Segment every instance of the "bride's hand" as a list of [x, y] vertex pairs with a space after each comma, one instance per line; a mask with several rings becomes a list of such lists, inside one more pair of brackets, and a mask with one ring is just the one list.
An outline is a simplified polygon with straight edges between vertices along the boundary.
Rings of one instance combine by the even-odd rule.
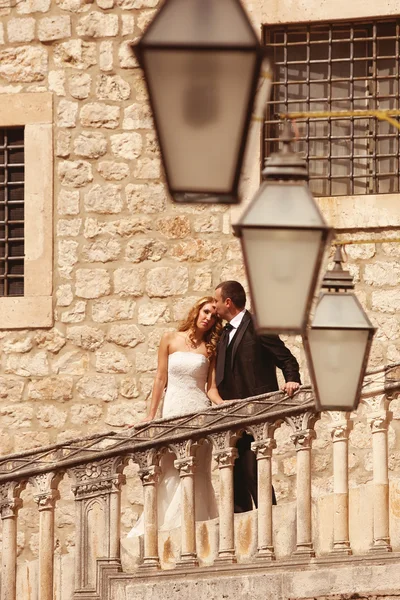
[[149, 415], [147, 416], [136, 423], [128, 426], [130, 428], [139, 426], [144, 425], [149, 422], [150, 422], [155, 418]]

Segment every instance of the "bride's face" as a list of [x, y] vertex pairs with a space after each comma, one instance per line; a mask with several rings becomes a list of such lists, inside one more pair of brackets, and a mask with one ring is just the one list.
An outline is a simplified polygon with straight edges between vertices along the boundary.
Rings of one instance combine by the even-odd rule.
[[201, 330], [205, 333], [215, 324], [217, 316], [215, 304], [211, 303], [207, 303], [201, 307], [198, 316], [196, 324], [197, 328]]

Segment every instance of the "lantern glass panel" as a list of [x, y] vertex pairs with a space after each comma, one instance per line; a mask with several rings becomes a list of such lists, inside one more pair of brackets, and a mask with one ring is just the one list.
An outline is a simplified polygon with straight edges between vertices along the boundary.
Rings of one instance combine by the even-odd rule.
[[143, 58], [157, 129], [170, 188], [174, 191], [228, 193], [233, 189], [238, 159], [248, 113], [257, 60], [256, 53], [229, 51], [202, 51], [152, 50], [146, 49]]
[[242, 243], [251, 292], [253, 307], [257, 317], [257, 326], [259, 330], [276, 330], [298, 331], [303, 328], [305, 311], [310, 294], [317, 262], [320, 255], [322, 239], [322, 232], [318, 230], [286, 229], [260, 229], [243, 227], [242, 232]]
[[370, 321], [353, 293], [343, 293], [339, 294], [334, 292], [327, 292], [322, 294], [318, 304], [313, 322], [313, 327], [325, 327], [342, 328], [346, 327], [353, 328], [366, 328], [371, 327]]
[[370, 333], [368, 330], [328, 329], [311, 329], [308, 334], [308, 340], [318, 398], [320, 404], [319, 409], [324, 410], [346, 409], [352, 410], [356, 402], [360, 379], [364, 375], [363, 366]]

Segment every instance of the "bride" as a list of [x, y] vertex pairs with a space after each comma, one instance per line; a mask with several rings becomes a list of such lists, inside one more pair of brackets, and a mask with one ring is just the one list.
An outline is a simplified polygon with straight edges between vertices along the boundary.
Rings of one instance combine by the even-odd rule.
[[[161, 339], [158, 355], [158, 365], [153, 387], [149, 413], [142, 423], [150, 421], [155, 418], [165, 389], [162, 413], [162, 418], [171, 418], [200, 411], [209, 407], [211, 403], [207, 393], [208, 389], [213, 403], [220, 405], [223, 401], [216, 391], [214, 381], [216, 348], [222, 327], [220, 320], [216, 313], [215, 302], [212, 297], [207, 296], [198, 300], [191, 309], [177, 331], [165, 333]], [[179, 473], [174, 467], [174, 454], [166, 453], [161, 460], [161, 474], [158, 486], [157, 502], [158, 506], [158, 527], [162, 530], [172, 529], [181, 525], [181, 511], [180, 500], [181, 494]], [[217, 517], [215, 497], [210, 475], [211, 455], [208, 444], [203, 444], [196, 455], [198, 460], [195, 476], [195, 521], [202, 521]], [[144, 530], [143, 517], [140, 517], [133, 529], [128, 534], [128, 538], [142, 535]]]

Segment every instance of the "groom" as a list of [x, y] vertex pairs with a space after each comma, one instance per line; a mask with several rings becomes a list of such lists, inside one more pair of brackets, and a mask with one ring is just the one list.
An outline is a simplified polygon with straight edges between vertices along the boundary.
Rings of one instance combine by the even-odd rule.
[[[220, 396], [225, 400], [241, 399], [274, 391], [279, 389], [276, 373], [276, 367], [281, 368], [286, 382], [282, 389], [291, 397], [301, 384], [298, 361], [277, 335], [257, 336], [250, 312], [245, 309], [246, 295], [243, 285], [236, 281], [226, 281], [219, 284], [215, 290], [216, 308], [218, 315], [227, 321], [217, 349], [216, 372], [216, 383]], [[238, 440], [237, 447], [239, 455], [235, 462], [234, 471], [234, 494], [235, 512], [244, 512], [252, 509], [252, 498], [257, 508], [257, 466], [255, 456], [251, 449], [252, 436], [246, 433]], [[273, 503], [276, 504], [275, 495], [273, 491]]]

